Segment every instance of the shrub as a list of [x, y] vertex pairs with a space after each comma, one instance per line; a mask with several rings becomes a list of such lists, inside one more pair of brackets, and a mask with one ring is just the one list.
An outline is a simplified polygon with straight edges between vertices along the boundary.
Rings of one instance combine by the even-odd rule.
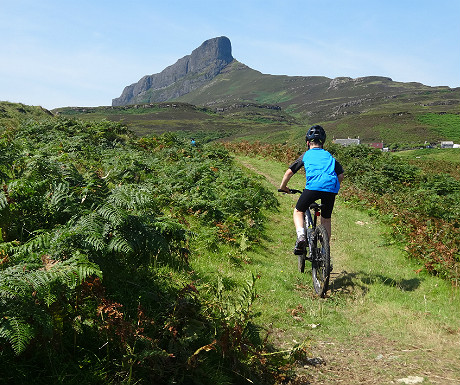
[[0, 137], [0, 170], [2, 181], [0, 196], [0, 368], [3, 380], [43, 383], [170, 383], [174, 381], [186, 383], [232, 383], [240, 372], [256, 383], [279, 364], [263, 358], [260, 354], [266, 348], [251, 320], [251, 305], [254, 298], [254, 280], [231, 305], [222, 304], [223, 292], [208, 293], [191, 283], [188, 261], [195, 239], [211, 235], [210, 244], [228, 243], [237, 247], [258, 238], [263, 228], [263, 209], [276, 204], [275, 196], [236, 168], [227, 150], [220, 146], [209, 145], [193, 148], [171, 134], [135, 141], [123, 126], [111, 122], [87, 123], [71, 119], [53, 118], [38, 122], [30, 121]]

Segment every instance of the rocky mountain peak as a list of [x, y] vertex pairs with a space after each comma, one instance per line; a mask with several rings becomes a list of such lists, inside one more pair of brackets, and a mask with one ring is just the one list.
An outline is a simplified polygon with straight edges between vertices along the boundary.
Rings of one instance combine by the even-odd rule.
[[227, 65], [233, 61], [231, 50], [231, 42], [227, 37], [223, 36], [205, 41], [189, 55], [185, 56], [172, 65], [166, 68], [161, 72], [157, 74], [144, 76], [138, 82], [125, 87], [120, 97], [116, 98], [112, 100], [112, 106], [120, 106], [130, 104], [149, 102], [160, 102], [176, 98], [192, 91], [202, 86], [210, 81], [222, 71]]

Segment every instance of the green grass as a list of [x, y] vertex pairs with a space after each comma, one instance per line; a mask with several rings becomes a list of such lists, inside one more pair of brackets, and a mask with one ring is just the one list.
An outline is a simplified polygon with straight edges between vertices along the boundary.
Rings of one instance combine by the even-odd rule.
[[[432, 361], [439, 366], [431, 370], [435, 376], [448, 373], [448, 377], [460, 379], [460, 368], [457, 360], [460, 350], [458, 344], [460, 304], [458, 291], [453, 289], [450, 284], [438, 278], [415, 272], [422, 266], [407, 259], [402, 246], [389, 242], [387, 235], [389, 231], [376, 217], [348, 207], [339, 198], [333, 216], [332, 252], [334, 264], [330, 293], [326, 300], [318, 299], [313, 293], [310, 274], [298, 274], [296, 257], [292, 253], [295, 236], [292, 220], [292, 211], [297, 197], [279, 194], [279, 208], [267, 213], [270, 217], [265, 238], [253, 249], [239, 253], [232, 263], [205, 252], [193, 262], [194, 269], [213, 274], [222, 274], [237, 288], [252, 274], [259, 277], [256, 285], [259, 296], [254, 308], [258, 314], [256, 321], [271, 331], [271, 338], [281, 349], [309, 339], [313, 355], [321, 354], [345, 365], [351, 365], [350, 373], [366, 372], [369, 379], [375, 376], [377, 383], [386, 383], [397, 376], [404, 376], [406, 365], [421, 370]], [[277, 188], [287, 165], [260, 158], [237, 157], [243, 167], [249, 167], [273, 189]], [[291, 182], [291, 188], [302, 188], [304, 178], [298, 174]], [[322, 375], [332, 382], [336, 375], [332, 372]], [[375, 358], [380, 352], [385, 357], [378, 363]], [[391, 352], [399, 357], [392, 362], [389, 357]]]
[[[390, 298], [414, 312], [426, 310], [440, 316], [454, 327], [457, 317], [458, 305], [448, 300], [452, 294], [450, 285], [439, 279], [414, 272], [422, 266], [407, 260], [401, 246], [389, 244], [385, 237], [387, 230], [384, 225], [380, 224], [377, 218], [349, 208], [339, 198], [335, 211], [333, 225], [332, 251], [334, 255], [335, 277], [333, 285], [333, 297], [340, 297], [349, 292], [353, 293], [352, 298], [364, 296], [373, 302], [385, 302]], [[252, 273], [261, 275], [260, 289], [267, 293], [267, 310], [272, 306], [274, 297], [271, 293], [277, 292], [275, 296], [282, 303], [294, 304], [299, 301], [299, 294], [292, 295], [296, 285], [303, 284], [308, 286], [305, 291], [312, 295], [310, 277], [306, 277], [296, 272], [296, 258], [292, 254], [295, 234], [291, 218], [296, 196], [279, 195], [280, 207], [269, 213], [270, 221], [267, 227], [267, 236], [256, 249], [246, 254], [247, 266]], [[247, 164], [263, 173], [268, 184], [275, 189], [280, 181], [285, 170], [285, 165], [260, 158], [237, 157], [242, 164]], [[434, 303], [427, 303], [423, 297], [434, 291], [439, 295], [444, 297], [453, 308], [446, 307], [444, 302]], [[299, 175], [293, 181], [292, 188], [301, 188], [303, 184], [303, 177]], [[286, 319], [284, 312], [275, 319]], [[273, 314], [265, 314], [266, 319], [273, 319]], [[238, 274], [231, 268], [232, 274]], [[349, 273], [343, 272], [350, 269]]]
[[410, 150], [398, 152], [394, 153], [395, 155], [411, 159], [429, 160], [446, 161], [444, 162], [460, 163], [460, 149], [442, 149], [436, 148], [434, 149], [424, 149]]
[[427, 113], [417, 117], [417, 120], [421, 122], [430, 126], [443, 137], [447, 139], [456, 141], [460, 141], [460, 114], [443, 114]]

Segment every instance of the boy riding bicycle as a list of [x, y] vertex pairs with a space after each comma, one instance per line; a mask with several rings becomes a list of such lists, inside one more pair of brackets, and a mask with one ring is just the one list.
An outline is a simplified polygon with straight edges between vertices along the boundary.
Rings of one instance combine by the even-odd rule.
[[326, 134], [322, 126], [314, 125], [308, 131], [306, 135], [307, 151], [294, 162], [286, 171], [281, 182], [280, 189], [286, 192], [289, 192], [287, 185], [291, 177], [303, 166], [306, 174], [306, 185], [294, 209], [293, 218], [297, 234], [297, 240], [295, 245], [294, 254], [299, 255], [303, 253], [307, 244], [304, 223], [304, 214], [311, 204], [320, 198], [323, 205], [321, 212], [321, 223], [326, 229], [331, 240], [331, 218], [336, 196], [340, 188], [340, 184], [344, 176], [344, 172], [343, 168], [340, 164], [330, 153], [322, 148], [326, 139]]

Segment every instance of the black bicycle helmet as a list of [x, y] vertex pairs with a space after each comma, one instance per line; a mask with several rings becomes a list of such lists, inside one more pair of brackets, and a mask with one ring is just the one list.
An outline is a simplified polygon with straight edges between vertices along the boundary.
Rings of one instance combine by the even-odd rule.
[[326, 140], [326, 133], [322, 126], [318, 125], [311, 126], [307, 133], [306, 136], [305, 140], [307, 141], [314, 142], [318, 142], [322, 144], [324, 144]]

